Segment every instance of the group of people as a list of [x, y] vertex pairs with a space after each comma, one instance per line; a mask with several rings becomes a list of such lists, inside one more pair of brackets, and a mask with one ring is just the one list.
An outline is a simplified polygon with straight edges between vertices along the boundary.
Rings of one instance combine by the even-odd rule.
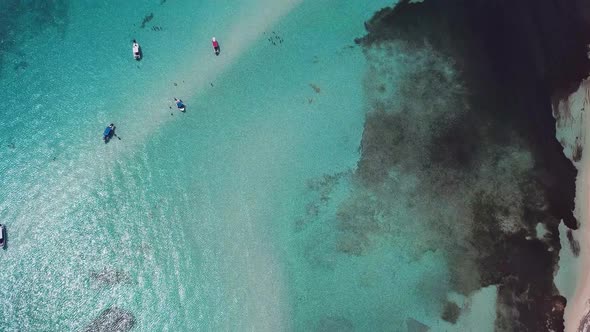
[[[119, 137], [115, 133], [115, 126], [112, 122], [110, 125], [106, 127], [105, 131], [103, 133], [103, 141], [107, 144], [113, 136]], [[134, 59], [138, 61], [141, 60], [142, 56], [141, 48], [138, 42], [134, 39], [132, 42], [132, 47]], [[174, 98], [174, 102], [178, 110], [182, 112], [186, 112], [186, 106], [180, 98]], [[212, 39], [212, 44], [215, 55], [218, 56], [220, 53], [220, 46], [218, 42], [214, 36]]]

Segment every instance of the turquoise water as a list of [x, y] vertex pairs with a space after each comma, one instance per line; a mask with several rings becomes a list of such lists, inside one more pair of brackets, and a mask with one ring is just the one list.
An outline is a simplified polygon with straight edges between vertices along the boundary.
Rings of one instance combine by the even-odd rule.
[[[448, 273], [443, 255], [435, 250], [416, 256], [410, 231], [396, 238], [377, 238], [370, 251], [359, 256], [346, 251], [334, 222], [340, 203], [351, 198], [354, 184], [349, 177], [358, 160], [365, 110], [366, 59], [352, 39], [364, 35], [363, 22], [390, 1], [342, 3], [337, 1], [227, 1], [201, 2], [171, 1], [95, 1], [59, 2], [33, 10], [18, 10], [7, 25], [16, 32], [3, 36], [15, 42], [3, 44], [0, 101], [0, 176], [0, 220], [9, 227], [9, 243], [1, 258], [0, 323], [4, 331], [81, 330], [108, 307], [121, 307], [136, 316], [135, 331], [405, 330], [405, 320], [411, 317], [440, 330], [454, 330], [439, 320], [441, 307], [448, 294]], [[100, 140], [103, 128], [114, 121], [119, 136], [106, 145]], [[137, 64], [132, 58], [130, 40], [136, 38], [143, 47], [144, 59]], [[185, 114], [170, 109], [173, 97], [181, 97], [189, 107]], [[210, 41], [213, 35], [221, 42], [222, 56], [213, 57]], [[152, 12], [154, 18], [140, 28], [143, 19]], [[402, 180], [410, 188], [415, 179]]]

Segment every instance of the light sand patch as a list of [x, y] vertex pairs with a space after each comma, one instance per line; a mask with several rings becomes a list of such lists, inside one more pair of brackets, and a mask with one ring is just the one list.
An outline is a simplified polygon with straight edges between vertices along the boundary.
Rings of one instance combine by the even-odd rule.
[[566, 331], [572, 332], [579, 331], [581, 321], [587, 314], [590, 309], [590, 223], [588, 211], [590, 204], [590, 160], [584, 150], [579, 151], [576, 159], [576, 146], [590, 147], [590, 138], [586, 135], [586, 131], [590, 126], [590, 121], [585, 115], [590, 105], [590, 78], [581, 82], [579, 89], [565, 100], [559, 102], [558, 110], [553, 112], [557, 122], [557, 138], [562, 144], [567, 157], [573, 160], [579, 172], [576, 183], [576, 202], [575, 215], [581, 224], [579, 230], [574, 233], [580, 241], [580, 256], [576, 288], [573, 297], [569, 298], [565, 313], [565, 323]]

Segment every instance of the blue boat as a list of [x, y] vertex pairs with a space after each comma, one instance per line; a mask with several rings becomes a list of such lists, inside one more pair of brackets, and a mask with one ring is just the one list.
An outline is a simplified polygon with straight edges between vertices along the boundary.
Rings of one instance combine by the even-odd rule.
[[114, 124], [110, 124], [109, 126], [105, 128], [103, 135], [103, 139], [105, 143], [106, 144], [114, 135], [115, 128]]
[[186, 106], [183, 104], [182, 100], [175, 98], [174, 99], [175, 103], [178, 109], [183, 112], [186, 110]]

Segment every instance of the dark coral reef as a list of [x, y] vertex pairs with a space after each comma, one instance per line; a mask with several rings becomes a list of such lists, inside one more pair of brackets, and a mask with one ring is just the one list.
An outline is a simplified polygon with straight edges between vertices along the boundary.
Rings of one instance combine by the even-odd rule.
[[135, 317], [131, 312], [117, 307], [112, 307], [105, 310], [83, 330], [86, 332], [126, 332], [131, 330], [135, 324]]
[[[418, 3], [402, 0], [393, 8], [381, 9], [366, 25], [367, 35], [355, 41], [363, 47], [369, 66], [365, 89], [369, 102], [361, 147], [361, 158], [354, 176], [360, 192], [342, 205], [338, 217], [342, 238], [340, 247], [344, 253], [360, 255], [370, 246], [372, 235], [402, 226], [384, 222], [391, 208], [387, 202], [404, 200], [407, 208], [422, 214], [421, 226], [410, 225], [423, 237], [421, 250], [444, 249], [451, 268], [453, 290], [465, 294], [487, 285], [498, 285], [497, 329], [501, 331], [539, 331], [564, 329], [554, 305], [561, 300], [553, 283], [560, 248], [558, 226], [562, 220], [572, 230], [579, 226], [573, 215], [576, 171], [555, 138], [555, 126], [551, 106], [555, 101], [572, 92], [590, 70], [586, 47], [590, 42], [590, 4], [580, 0], [563, 1], [541, 0], [530, 1], [428, 0]], [[443, 314], [450, 322], [457, 320], [458, 308], [448, 307]], [[541, 222], [549, 232], [542, 238], [536, 238], [535, 228]], [[413, 185], [404, 184], [400, 179], [410, 176], [417, 179]]]

